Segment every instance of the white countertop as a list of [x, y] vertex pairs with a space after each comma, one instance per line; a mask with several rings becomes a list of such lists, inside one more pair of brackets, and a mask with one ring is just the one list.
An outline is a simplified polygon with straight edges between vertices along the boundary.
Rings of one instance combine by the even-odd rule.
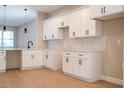
[[103, 52], [103, 50], [66, 50], [65, 48], [64, 52]]
[[4, 51], [11, 50], [43, 50], [41, 49], [33, 48], [29, 49], [25, 48], [0, 48], [0, 51]]

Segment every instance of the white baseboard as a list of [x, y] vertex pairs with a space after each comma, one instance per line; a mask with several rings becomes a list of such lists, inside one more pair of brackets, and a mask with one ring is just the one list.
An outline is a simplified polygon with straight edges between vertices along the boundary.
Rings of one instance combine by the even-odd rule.
[[114, 78], [107, 76], [102, 76], [101, 79], [106, 81], [111, 82], [116, 84], [123, 85], [123, 80], [117, 79], [118, 78]]

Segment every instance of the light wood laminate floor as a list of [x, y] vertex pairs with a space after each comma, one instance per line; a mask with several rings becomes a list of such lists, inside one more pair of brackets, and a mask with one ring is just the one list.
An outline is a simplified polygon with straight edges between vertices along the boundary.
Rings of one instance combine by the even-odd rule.
[[19, 70], [9, 70], [5, 73], [1, 73], [0, 76], [0, 87], [3, 88], [9, 88], [7, 87], [12, 88], [121, 88], [122, 86], [107, 82], [103, 81], [98, 81], [94, 83], [89, 83], [85, 81], [80, 80], [64, 75], [62, 71], [51, 71], [44, 69], [37, 69], [33, 70], [27, 70], [23, 71]]

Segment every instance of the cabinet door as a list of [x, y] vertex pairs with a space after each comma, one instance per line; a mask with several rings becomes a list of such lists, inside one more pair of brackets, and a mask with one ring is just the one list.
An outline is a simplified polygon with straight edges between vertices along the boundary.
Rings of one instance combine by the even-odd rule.
[[87, 9], [82, 9], [81, 14], [81, 36], [83, 37], [88, 36], [90, 31], [89, 30], [88, 24], [89, 25], [88, 23], [89, 19], [89, 8], [85, 8]]
[[51, 30], [50, 28], [51, 39], [58, 39], [60, 37], [57, 37], [57, 33], [59, 28], [58, 27], [58, 18], [55, 18], [51, 20]]
[[53, 55], [51, 55], [48, 51], [46, 54], [45, 52], [44, 59], [44, 65], [47, 67], [53, 67], [53, 63], [54, 62], [53, 58], [54, 60]]
[[57, 18], [59, 18], [58, 24], [58, 27], [61, 28], [68, 27], [69, 25], [69, 21], [70, 15], [68, 14], [69, 15], [65, 15]]
[[68, 57], [64, 57], [63, 67], [63, 71], [69, 73], [74, 74], [74, 58]]
[[123, 10], [121, 5], [108, 5], [104, 6], [104, 11], [105, 15], [111, 15], [115, 13], [122, 12], [122, 10]]
[[50, 30], [50, 21], [49, 20], [45, 20], [43, 23], [43, 40], [49, 40], [50, 38], [49, 32]]
[[105, 6], [101, 5], [91, 5], [90, 8], [90, 18], [92, 19], [102, 16], [104, 14], [104, 10], [103, 7]]
[[70, 14], [69, 23], [69, 37], [71, 38], [80, 37], [81, 27], [81, 11], [77, 11], [75, 12]]
[[31, 55], [33, 63], [33, 66], [39, 66], [43, 65], [43, 57], [42, 53], [32, 53]]
[[83, 63], [83, 59], [77, 58], [75, 58], [74, 69], [74, 73], [75, 75], [83, 77], [84, 70], [83, 66], [84, 68]]
[[23, 52], [22, 57], [22, 67], [31, 67], [32, 65], [32, 61], [31, 54], [27, 52]]
[[[88, 27], [89, 28], [87, 33], [85, 30], [85, 36], [95, 36], [96, 34], [96, 20], [88, 20], [88, 25], [89, 23]], [[101, 31], [100, 29], [99, 31]]]
[[6, 58], [5, 60], [6, 57], [5, 52], [0, 52], [0, 70], [5, 70], [6, 68]]
[[63, 17], [64, 21], [64, 25], [65, 27], [69, 26], [69, 22], [70, 14], [65, 15]]
[[67, 57], [63, 57], [63, 71], [65, 72], [69, 72], [69, 68], [68, 70], [69, 64], [69, 58]]
[[48, 54], [44, 54], [44, 66], [46, 66], [47, 68], [48, 64], [48, 60], [47, 62], [48, 56]]

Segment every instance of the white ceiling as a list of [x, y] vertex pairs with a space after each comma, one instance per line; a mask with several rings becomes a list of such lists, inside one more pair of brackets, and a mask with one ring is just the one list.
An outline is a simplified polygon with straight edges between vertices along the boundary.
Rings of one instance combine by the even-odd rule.
[[56, 10], [57, 9], [64, 7], [64, 5], [32, 5], [28, 6], [35, 10], [42, 12], [50, 13], [51, 12]]
[[[35, 5], [25, 6], [17, 5], [19, 6], [15, 5], [8, 5], [6, 8], [6, 25], [9, 26], [18, 26], [23, 25], [25, 21], [24, 22], [25, 16], [25, 14], [24, 9], [26, 8], [28, 9], [27, 14], [27, 19], [29, 23], [30, 21], [35, 19], [37, 14], [37, 11], [42, 12], [49, 13], [56, 10], [57, 9], [64, 7], [64, 5]], [[3, 12], [4, 9], [2, 5], [0, 5], [0, 13], [1, 11], [0, 16], [0, 25], [4, 25], [3, 24], [4, 12], [3, 14], [4, 10]]]

